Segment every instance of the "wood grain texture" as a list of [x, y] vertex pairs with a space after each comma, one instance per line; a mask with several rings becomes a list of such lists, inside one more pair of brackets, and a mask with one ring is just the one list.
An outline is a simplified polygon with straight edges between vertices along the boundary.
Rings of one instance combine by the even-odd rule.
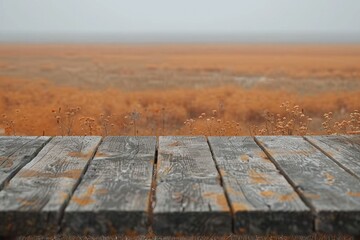
[[0, 191], [8, 181], [24, 166], [37, 154], [50, 138], [48, 137], [22, 137], [11, 136], [7, 137], [1, 137], [0, 140]]
[[80, 184], [74, 193], [68, 206], [65, 211], [63, 222], [63, 232], [67, 234], [88, 235], [108, 235], [130, 233], [135, 234], [146, 233], [148, 225], [151, 186], [156, 147], [156, 137], [105, 137]]
[[283, 234], [287, 235], [302, 234], [309, 234], [312, 232], [313, 218], [311, 211], [302, 201], [292, 187], [278, 171], [274, 165], [251, 137], [209, 137], [208, 139], [218, 168], [222, 177], [224, 187], [230, 202], [230, 205], [234, 215], [234, 229], [236, 233], [247, 234]]
[[316, 214], [315, 227], [317, 231], [332, 233], [345, 233], [355, 235], [360, 235], [360, 181], [342, 168], [316, 148], [306, 141], [301, 137], [289, 136], [275, 137], [256, 137], [257, 141], [286, 176], [288, 179], [303, 197], [307, 203], [311, 205]]
[[35, 158], [18, 172], [18, 173], [0, 193], [0, 231], [0, 235], [5, 236], [27, 234], [55, 234], [58, 230], [59, 222], [64, 208], [76, 186], [88, 163], [92, 157], [102, 137], [54, 137], [38, 154]]
[[360, 179], [360, 135], [350, 135], [346, 136], [340, 135], [332, 135], [328, 136], [307, 136], [304, 138], [317, 147], [325, 154], [336, 162], [342, 167], [348, 171], [355, 175]]
[[231, 232], [231, 213], [223, 189], [220, 184], [220, 177], [218, 173], [205, 137], [182, 137], [160, 137], [159, 140], [156, 186], [156, 201], [153, 213], [153, 228], [155, 233], [160, 235], [215, 234], [223, 234]]

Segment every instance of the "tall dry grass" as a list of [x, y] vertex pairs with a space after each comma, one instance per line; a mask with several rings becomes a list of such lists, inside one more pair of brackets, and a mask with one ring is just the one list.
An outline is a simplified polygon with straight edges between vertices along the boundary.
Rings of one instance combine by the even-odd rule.
[[[287, 91], [271, 91], [264, 89], [244, 89], [239, 87], [231, 86], [198, 89], [152, 90], [133, 92], [127, 92], [116, 89], [92, 90], [61, 86], [57, 85], [45, 80], [31, 81], [8, 77], [0, 77], [0, 110], [1, 115], [0, 128], [5, 129], [5, 134], [28, 135], [179, 135], [190, 134], [223, 135], [276, 134], [293, 134], [345, 132], [352, 133], [359, 133], [359, 113], [354, 110], [360, 109], [360, 91], [336, 92], [329, 92], [306, 96]], [[324, 119], [324, 113], [332, 112], [331, 119]]]

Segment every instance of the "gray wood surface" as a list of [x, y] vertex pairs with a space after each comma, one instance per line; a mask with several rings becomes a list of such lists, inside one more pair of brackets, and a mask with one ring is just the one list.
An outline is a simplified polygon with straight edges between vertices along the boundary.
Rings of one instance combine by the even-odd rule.
[[346, 135], [348, 136], [340, 135], [331, 135], [329, 136], [306, 136], [305, 138], [310, 142], [317, 147], [330, 158], [337, 162], [337, 163], [348, 171], [355, 175], [360, 179], [360, 135]]
[[155, 234], [164, 235], [170, 234], [174, 235], [201, 234], [222, 234], [231, 232], [231, 213], [223, 189], [220, 184], [220, 177], [218, 173], [205, 137], [160, 137], [158, 155], [156, 185], [156, 201], [153, 213], [153, 227]]
[[251, 137], [209, 137], [208, 139], [218, 168], [222, 177], [223, 185], [229, 199], [234, 216], [234, 229], [236, 233], [245, 234], [285, 234], [289, 235], [300, 234], [308, 234], [312, 232], [313, 218], [311, 211], [302, 201], [292, 187], [278, 171], [274, 165]]
[[52, 234], [58, 232], [59, 222], [64, 208], [95, 151], [102, 137], [54, 137], [38, 154], [35, 158], [20, 170], [0, 192], [0, 235], [4, 236], [27, 234]]
[[0, 191], [8, 181], [25, 165], [33, 158], [34, 158], [41, 149], [49, 139], [49, 137], [22, 137], [11, 136], [7, 137], [1, 137], [0, 140]]
[[80, 184], [74, 193], [68, 206], [65, 211], [63, 222], [63, 233], [68, 234], [87, 235], [85, 234], [100, 235], [125, 234], [129, 233], [134, 234], [146, 233], [148, 226], [148, 221], [150, 205], [150, 197], [153, 168], [155, 158], [156, 144], [156, 137], [105, 137]]
[[332, 233], [345, 233], [355, 235], [360, 235], [360, 181], [355, 177], [346, 171], [320, 151], [301, 137], [289, 136], [278, 137], [280, 136], [268, 137], [263, 137], [256, 137], [257, 141], [281, 170], [287, 178], [303, 197], [316, 213], [315, 227], [317, 231]]

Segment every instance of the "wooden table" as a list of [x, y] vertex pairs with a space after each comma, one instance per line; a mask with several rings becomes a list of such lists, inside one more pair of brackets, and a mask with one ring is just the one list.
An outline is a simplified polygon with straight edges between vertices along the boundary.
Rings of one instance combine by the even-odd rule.
[[0, 236], [10, 236], [44, 234], [48, 235], [59, 234], [82, 235], [144, 234], [151, 231], [158, 235], [186, 235], [259, 234], [304, 235], [316, 232], [349, 234], [356, 236], [360, 235], [360, 135], [336, 136], [305, 136], [213, 137], [194, 136], [134, 137], [117, 136], [104, 138], [95, 136], [43, 137], [0, 137]]

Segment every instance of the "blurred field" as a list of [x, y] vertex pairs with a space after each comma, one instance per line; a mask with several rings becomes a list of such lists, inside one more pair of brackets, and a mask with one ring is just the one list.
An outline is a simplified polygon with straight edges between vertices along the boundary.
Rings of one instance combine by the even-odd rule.
[[311, 120], [306, 127], [306, 132], [317, 133], [325, 132], [322, 128], [323, 114], [331, 111], [333, 124], [338, 120], [349, 119], [349, 114], [360, 107], [360, 45], [354, 45], [191, 45], [70, 45], [66, 46], [44, 45], [0, 45], [0, 114], [0, 134], [50, 135], [63, 134], [100, 134], [113, 135], [126, 134], [155, 135], [166, 134], [249, 135], [256, 125], [260, 130], [269, 120], [269, 113], [280, 113], [282, 117], [291, 118], [284, 108], [279, 108], [280, 104], [286, 101], [299, 105], [298, 112], [307, 117], [295, 121]]

